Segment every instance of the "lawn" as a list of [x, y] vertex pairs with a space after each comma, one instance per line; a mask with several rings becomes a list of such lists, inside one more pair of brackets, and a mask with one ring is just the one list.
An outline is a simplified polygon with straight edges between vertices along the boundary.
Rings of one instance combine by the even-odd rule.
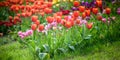
[[[120, 51], [119, 53], [120, 49], [120, 45], [119, 47], [120, 41], [117, 41], [115, 42], [103, 44], [99, 44], [89, 47], [85, 47], [82, 49], [80, 50], [79, 48], [77, 51], [73, 52], [69, 52], [65, 54], [61, 54], [57, 56], [56, 56], [52, 59], [50, 60], [120, 60]], [[0, 60], [33, 60], [33, 56], [30, 52], [29, 49], [22, 45], [18, 42], [14, 42], [10, 43], [0, 46]]]

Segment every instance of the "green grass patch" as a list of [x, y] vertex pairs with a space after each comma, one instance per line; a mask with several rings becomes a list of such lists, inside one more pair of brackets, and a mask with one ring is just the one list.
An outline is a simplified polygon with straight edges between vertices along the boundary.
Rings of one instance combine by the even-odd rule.
[[[120, 51], [119, 53], [120, 49], [120, 45], [119, 47], [120, 41], [118, 41], [116, 42], [104, 44], [98, 44], [93, 46], [87, 47], [82, 48], [84, 49], [79, 49], [79, 48], [74, 52], [69, 52], [65, 54], [56, 55], [53, 59], [50, 60], [120, 60]], [[32, 53], [30, 53], [29, 49], [23, 46], [24, 45], [19, 45], [21, 44], [17, 42], [14, 42], [0, 46], [0, 60], [33, 60], [33, 56]]]

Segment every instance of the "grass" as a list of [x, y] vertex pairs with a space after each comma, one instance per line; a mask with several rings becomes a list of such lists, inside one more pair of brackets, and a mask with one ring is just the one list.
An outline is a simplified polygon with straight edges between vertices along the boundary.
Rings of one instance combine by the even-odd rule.
[[[119, 53], [120, 49], [120, 45], [119, 47], [120, 41], [116, 41], [116, 42], [104, 44], [99, 44], [89, 47], [85, 47], [81, 50], [77, 49], [77, 51], [73, 52], [69, 52], [65, 54], [56, 55], [55, 58], [51, 59], [52, 60], [120, 60], [120, 51]], [[19, 44], [21, 43], [18, 42], [14, 42], [0, 46], [0, 60], [33, 60], [33, 56], [28, 49], [29, 48], [26, 48]]]
[[58, 57], [57, 56], [55, 60], [58, 60], [56, 59], [61, 60], [120, 60], [120, 51], [119, 53], [120, 49], [120, 45], [119, 47], [120, 41], [116, 41], [118, 42], [114, 42], [111, 44], [112, 43], [102, 44], [104, 45], [99, 44], [89, 47], [82, 48], [84, 49], [82, 50], [75, 51], [75, 53], [66, 54], [66, 57], [63, 58], [63, 56]]
[[32, 54], [30, 54], [29, 50], [27, 48], [23, 47], [22, 48], [22, 44], [21, 46], [18, 42], [14, 42], [7, 44], [0, 47], [0, 60], [33, 60], [32, 57], [33, 59]]

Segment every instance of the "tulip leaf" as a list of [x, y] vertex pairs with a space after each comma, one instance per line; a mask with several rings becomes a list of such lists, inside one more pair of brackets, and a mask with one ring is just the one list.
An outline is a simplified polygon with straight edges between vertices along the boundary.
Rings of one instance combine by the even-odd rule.
[[39, 59], [41, 60], [48, 59], [49, 58], [49, 54], [47, 53], [39, 53]]
[[58, 52], [63, 53], [65, 53], [67, 51], [63, 48], [58, 48]]
[[90, 37], [93, 35], [88, 35], [88, 36], [84, 38], [84, 39], [88, 40], [92, 38]]
[[75, 50], [74, 46], [68, 46], [70, 50], [75, 51]]
[[50, 47], [46, 44], [44, 45], [43, 46], [46, 52], [49, 52], [50, 51]]

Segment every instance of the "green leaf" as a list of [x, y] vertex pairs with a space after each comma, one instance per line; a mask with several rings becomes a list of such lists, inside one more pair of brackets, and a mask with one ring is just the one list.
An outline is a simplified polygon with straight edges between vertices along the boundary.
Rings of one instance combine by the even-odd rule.
[[68, 46], [70, 50], [75, 51], [75, 50], [74, 46]]
[[50, 47], [46, 44], [44, 45], [43, 46], [46, 52], [49, 52], [50, 51]]
[[90, 37], [93, 35], [88, 35], [88, 36], [84, 38], [84, 39], [88, 40], [92, 38]]
[[49, 54], [47, 53], [39, 53], [39, 59], [42, 60], [50, 58]]
[[58, 48], [58, 52], [63, 53], [65, 53], [67, 51], [63, 48]]

